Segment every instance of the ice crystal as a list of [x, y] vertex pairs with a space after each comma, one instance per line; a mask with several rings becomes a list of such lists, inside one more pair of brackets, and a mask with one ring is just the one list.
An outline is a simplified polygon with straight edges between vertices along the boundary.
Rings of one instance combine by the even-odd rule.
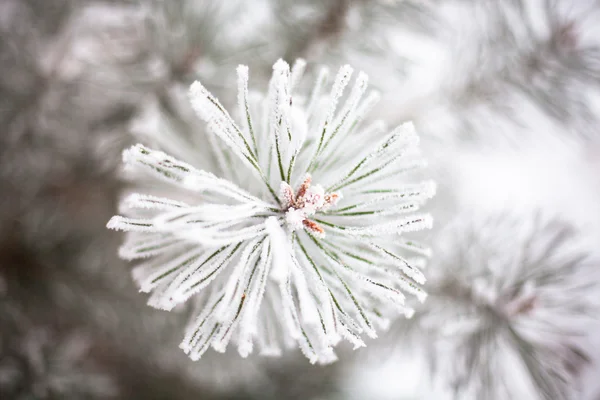
[[[137, 144], [124, 152], [124, 162], [139, 179], [153, 177], [171, 185], [167, 197], [133, 193], [122, 202], [126, 216], [113, 216], [107, 227], [129, 232], [120, 254], [127, 259], [141, 259], [132, 274], [143, 292], [151, 292], [149, 305], [169, 311], [193, 297], [199, 312], [189, 325], [181, 348], [196, 360], [210, 347], [223, 352], [230, 341], [236, 342], [240, 354], [246, 357], [257, 343], [262, 355], [278, 355], [283, 347], [298, 346], [312, 363], [335, 361], [333, 347], [344, 337], [356, 347], [364, 346], [363, 334], [376, 338], [376, 331], [398, 315], [411, 316], [413, 311], [405, 302], [405, 292], [424, 300], [425, 294], [419, 286], [426, 280], [418, 267], [427, 248], [405, 238], [403, 233], [428, 228], [431, 224], [430, 215], [415, 213], [436, 190], [432, 182], [404, 184], [400, 175], [423, 165], [417, 150], [418, 138], [411, 123], [403, 124], [387, 133], [384, 124], [378, 121], [363, 128], [361, 123], [366, 113], [378, 102], [377, 92], [366, 95], [367, 76], [360, 72], [349, 93], [343, 94], [353, 72], [351, 67], [343, 66], [334, 78], [329, 94], [325, 92], [329, 71], [321, 68], [308, 95], [300, 89], [306, 63], [299, 59], [292, 68], [281, 59], [274, 65], [267, 95], [248, 93], [248, 67], [238, 66], [238, 101], [241, 124], [237, 124], [217, 99], [199, 81], [192, 84], [189, 93], [192, 107], [209, 128], [208, 143], [218, 166], [218, 175], [178, 160], [162, 152]], [[402, 250], [415, 253], [411, 256], [401, 255]]]

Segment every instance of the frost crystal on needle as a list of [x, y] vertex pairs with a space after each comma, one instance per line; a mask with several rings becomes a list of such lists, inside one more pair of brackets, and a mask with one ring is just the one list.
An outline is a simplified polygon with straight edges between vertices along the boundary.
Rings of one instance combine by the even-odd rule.
[[292, 67], [280, 59], [275, 65], [266, 95], [248, 93], [248, 67], [238, 67], [239, 125], [202, 83], [194, 82], [189, 91], [191, 103], [198, 116], [206, 122], [217, 168], [199, 168], [138, 144], [124, 152], [124, 162], [140, 179], [148, 177], [165, 182], [165, 195], [134, 194], [123, 201], [124, 216], [114, 216], [107, 227], [128, 232], [120, 253], [123, 258], [141, 260], [132, 273], [142, 291], [151, 293], [149, 305], [168, 311], [192, 298], [199, 313], [190, 322], [181, 348], [196, 360], [210, 347], [223, 352], [229, 343], [235, 343], [241, 356], [247, 356], [257, 345], [261, 354], [278, 355], [284, 347], [298, 346], [311, 362], [330, 362], [336, 359], [333, 348], [343, 337], [357, 347], [364, 346], [363, 335], [372, 337], [398, 315], [412, 316], [412, 309], [405, 302], [405, 293], [422, 300], [426, 297], [419, 285], [426, 281], [418, 266], [428, 249], [404, 237], [404, 233], [431, 227], [430, 215], [415, 213], [436, 190], [432, 182], [404, 184], [401, 175], [423, 165], [417, 150], [418, 138], [410, 122], [387, 132], [382, 122], [376, 122], [363, 127], [362, 120], [378, 99], [376, 92], [365, 95], [368, 77], [360, 72], [348, 94], [344, 93], [353, 72], [349, 66], [342, 67], [334, 78], [330, 90], [326, 93], [329, 71], [321, 68], [309, 93], [300, 90], [305, 64], [301, 59]]

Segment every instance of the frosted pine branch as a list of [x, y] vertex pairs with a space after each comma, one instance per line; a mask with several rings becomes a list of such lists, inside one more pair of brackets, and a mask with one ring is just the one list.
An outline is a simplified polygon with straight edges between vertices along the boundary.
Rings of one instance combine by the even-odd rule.
[[420, 286], [426, 281], [419, 268], [429, 249], [404, 238], [405, 233], [431, 227], [431, 216], [417, 211], [436, 192], [432, 182], [403, 184], [402, 174], [422, 164], [417, 151], [418, 138], [411, 123], [404, 124], [386, 133], [382, 122], [362, 128], [362, 120], [378, 99], [376, 92], [366, 96], [367, 76], [361, 72], [346, 95], [353, 71], [348, 65], [341, 68], [327, 94], [328, 70], [322, 69], [308, 95], [302, 91], [305, 62], [300, 60], [292, 68], [280, 59], [275, 65], [266, 96], [248, 92], [248, 67], [238, 67], [238, 122], [200, 82], [194, 82], [189, 91], [192, 106], [217, 141], [214, 149], [222, 154], [218, 175], [232, 178], [226, 179], [139, 144], [125, 151], [123, 160], [132, 173], [167, 184], [166, 197], [134, 193], [121, 204], [125, 215], [112, 217], [107, 227], [128, 232], [120, 253], [126, 259], [141, 260], [132, 273], [142, 292], [151, 293], [149, 305], [168, 311], [193, 298], [200, 311], [188, 326], [181, 348], [196, 360], [210, 347], [223, 352], [231, 341], [245, 357], [257, 346], [261, 354], [278, 355], [287, 346], [298, 346], [312, 363], [335, 361], [334, 346], [344, 337], [356, 347], [364, 346], [364, 336], [377, 337], [377, 331], [399, 315], [411, 316], [413, 311], [405, 300], [406, 295], [426, 298]]
[[0, 398], [5, 399], [48, 399], [52, 398], [71, 399], [81, 398], [90, 399], [112, 399], [117, 397], [119, 389], [116, 381], [106, 368], [102, 368], [93, 355], [91, 337], [82, 332], [71, 332], [67, 334], [61, 334], [44, 326], [28, 326], [23, 331], [19, 329], [11, 335], [4, 333], [0, 342]]
[[460, 216], [441, 233], [437, 240], [436, 263], [430, 267], [428, 286], [430, 296], [419, 319], [416, 335], [429, 351], [431, 365], [439, 377], [462, 399], [569, 399], [577, 397], [577, 373], [590, 357], [579, 341], [596, 323], [594, 315], [597, 311], [597, 260], [592, 249], [570, 225], [558, 220], [501, 213], [492, 217]]

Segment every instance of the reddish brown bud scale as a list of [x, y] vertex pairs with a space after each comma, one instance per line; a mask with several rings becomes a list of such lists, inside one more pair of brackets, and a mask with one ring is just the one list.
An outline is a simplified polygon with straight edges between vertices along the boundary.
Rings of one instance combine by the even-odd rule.
[[296, 199], [299, 199], [303, 197], [310, 186], [311, 184], [312, 179], [310, 175], [307, 175], [304, 181], [298, 190], [296, 195]]
[[336, 193], [332, 193], [330, 194], [326, 194], [325, 197], [325, 204], [330, 205], [334, 205], [337, 201], [339, 199], [339, 195]]
[[304, 226], [310, 231], [319, 235], [323, 235], [324, 234], [324, 230], [323, 229], [320, 225], [313, 221], [306, 219], [302, 221]]

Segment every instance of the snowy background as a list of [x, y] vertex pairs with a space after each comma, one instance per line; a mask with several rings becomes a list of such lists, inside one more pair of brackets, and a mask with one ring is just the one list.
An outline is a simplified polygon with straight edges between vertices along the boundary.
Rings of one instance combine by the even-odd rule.
[[[198, 78], [227, 105], [235, 104], [235, 68], [240, 62], [250, 66], [252, 86], [264, 87], [274, 62], [281, 57], [290, 62], [301, 56], [312, 65], [325, 64], [335, 68], [347, 63], [366, 72], [384, 98], [373, 114], [392, 125], [411, 120], [416, 124], [429, 165], [425, 174], [438, 182], [438, 194], [427, 209], [436, 217], [433, 231], [425, 238], [435, 250], [430, 267], [443, 274], [463, 262], [440, 249], [464, 248], [478, 255], [478, 264], [463, 264], [465, 277], [482, 266], [505, 260], [496, 253], [515, 254], [528, 246], [515, 231], [494, 222], [515, 217], [525, 225], [537, 216], [561, 222], [532, 234], [535, 240], [552, 242], [545, 248], [560, 255], [576, 243], [587, 263], [583, 278], [568, 274], [532, 297], [557, 299], [556, 309], [539, 308], [551, 322], [570, 331], [533, 331], [532, 348], [552, 357], [536, 366], [543, 372], [568, 363], [568, 398], [600, 400], [600, 348], [599, 329], [600, 256], [600, 2], [589, 0], [324, 0], [111, 0], [0, 0], [0, 333], [0, 399], [387, 399], [552, 398], [510, 358], [495, 360], [493, 351], [508, 355], [509, 351], [494, 348], [490, 357], [503, 366], [487, 376], [478, 368], [461, 377], [471, 385], [489, 388], [506, 385], [485, 395], [454, 391], [450, 376], [462, 371], [458, 364], [432, 371], [431, 360], [443, 360], [447, 349], [430, 344], [440, 336], [434, 322], [453, 315], [442, 307], [423, 339], [412, 337], [415, 326], [402, 322], [358, 352], [343, 348], [339, 362], [326, 366], [312, 366], [296, 351], [275, 359], [210, 352], [194, 363], [178, 349], [184, 322], [181, 315], [151, 309], [131, 281], [129, 265], [118, 258], [119, 235], [106, 229], [106, 222], [116, 213], [119, 195], [128, 185], [120, 175], [121, 152], [128, 145], [157, 137], [193, 139], [204, 127], [191, 114], [184, 95], [190, 82]], [[569, 320], [567, 311], [586, 308], [588, 322]], [[570, 226], [560, 241], [549, 240], [565, 223]], [[554, 259], [542, 271], [554, 274]]]

